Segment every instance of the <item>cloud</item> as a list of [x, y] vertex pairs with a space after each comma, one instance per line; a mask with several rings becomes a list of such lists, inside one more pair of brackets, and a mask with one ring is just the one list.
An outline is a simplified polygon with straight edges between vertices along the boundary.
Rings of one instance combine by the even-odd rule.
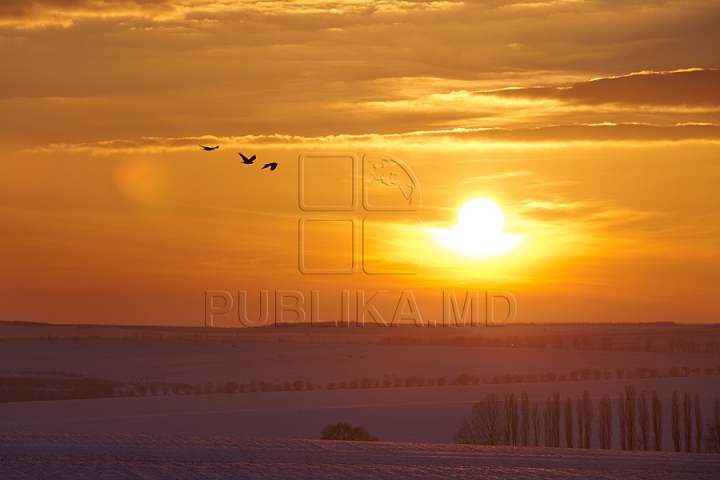
[[489, 92], [481, 92], [476, 95], [517, 99], [534, 99], [557, 100], [577, 105], [621, 104], [635, 106], [644, 105], [705, 107], [716, 109], [720, 108], [720, 70], [690, 69], [666, 72], [641, 72], [625, 75], [594, 79], [589, 81], [575, 83], [569, 86], [508, 89]]
[[[641, 123], [670, 126], [679, 123], [720, 123], [716, 92], [695, 82], [680, 83], [670, 74], [670, 104], [621, 102], [622, 98], [598, 91], [621, 82], [653, 81], [652, 75], [613, 79], [608, 78], [647, 68], [659, 71], [690, 67], [707, 68], [718, 66], [713, 47], [720, 39], [718, 7], [707, 1], [669, 2], [428, 2], [311, 1], [275, 2], [95, 0], [11, 0], [0, 5], [0, 51], [4, 70], [0, 83], [0, 141], [20, 148], [57, 143], [76, 144], [114, 138], [185, 137], [209, 131], [218, 136], [283, 133], [314, 137], [345, 134], [397, 134], [416, 131], [502, 127], [509, 130], [562, 124]], [[523, 88], [521, 92], [499, 90], [510, 86]], [[609, 80], [586, 81], [601, 75]], [[650, 96], [642, 85], [634, 89]], [[697, 87], [698, 93], [679, 92]]]
[[84, 20], [93, 19], [120, 19], [124, 20], [139, 19], [160, 23], [203, 21], [218, 21], [230, 14], [267, 15], [300, 15], [304, 16], [319, 15], [341, 16], [402, 14], [409, 12], [434, 12], [447, 10], [463, 3], [447, 1], [386, 1], [376, 2], [368, 0], [362, 1], [317, 2], [301, 0], [294, 0], [279, 2], [268, 1], [248, 2], [220, 2], [212, 0], [181, 0], [176, 2], [163, 0], [6, 0], [0, 6], [0, 24], [20, 28], [35, 28], [51, 26], [70, 27]]
[[[578, 124], [526, 129], [463, 129], [418, 131], [396, 134], [346, 134], [311, 137], [307, 136], [274, 134], [270, 135], [220, 136], [209, 135], [173, 138], [153, 137], [143, 137], [136, 139], [119, 139], [94, 142], [67, 144], [61, 143], [25, 150], [38, 153], [60, 151], [98, 155], [122, 153], [162, 153], [199, 150], [198, 145], [210, 143], [221, 145], [223, 149], [272, 147], [277, 149], [320, 148], [337, 149], [354, 145], [400, 147], [409, 142], [418, 147], [425, 145], [433, 149], [441, 145], [448, 147], [464, 149], [488, 142], [508, 143], [624, 142], [636, 143], [694, 141], [720, 143], [720, 125], [694, 125], [661, 126], [633, 124], [589, 125]], [[509, 177], [528, 174], [526, 172], [512, 172], [505, 175]]]

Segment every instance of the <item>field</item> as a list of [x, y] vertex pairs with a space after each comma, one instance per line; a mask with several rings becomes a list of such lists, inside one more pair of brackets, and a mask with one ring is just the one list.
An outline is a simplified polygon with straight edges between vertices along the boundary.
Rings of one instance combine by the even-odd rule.
[[[720, 456], [697, 453], [675, 453], [671, 436], [671, 393], [698, 395], [704, 423], [713, 418], [713, 402], [720, 394], [720, 328], [713, 326], [641, 325], [519, 325], [502, 329], [439, 329], [393, 328], [300, 329], [266, 328], [254, 330], [112, 327], [1, 323], [0, 328], [0, 419], [2, 468], [38, 476], [53, 465], [70, 462], [89, 476], [94, 471], [111, 477], [136, 470], [155, 476], [172, 476], [190, 462], [200, 475], [221, 475], [231, 467], [262, 477], [285, 471], [317, 478], [320, 471], [346, 475], [351, 464], [357, 475], [384, 476], [413, 471], [422, 476], [589, 476], [598, 478], [636, 475], [640, 469], [646, 478], [701, 477], [720, 470]], [[590, 450], [536, 447], [493, 447], [449, 445], [473, 404], [490, 394], [525, 393], [542, 408], [551, 394], [574, 399], [588, 391], [595, 410]], [[657, 393], [664, 407], [662, 452], [622, 452], [616, 424], [610, 451], [599, 451], [598, 400], [609, 394], [615, 410], [619, 395], [631, 384], [638, 392]], [[382, 441], [376, 445], [317, 442], [324, 426], [341, 422], [361, 425]], [[102, 462], [108, 446], [115, 464]], [[29, 456], [37, 459], [20, 468]]]
[[0, 433], [0, 476], [5, 479], [26, 478], [230, 478], [264, 479], [269, 478], [325, 479], [346, 478], [523, 478], [532, 479], [555, 478], [641, 478], [654, 479], [683, 478], [694, 479], [715, 478], [720, 467], [720, 456], [647, 452], [568, 450], [542, 448], [371, 442], [345, 442], [310, 440], [245, 439], [223, 437], [210, 437], [106, 434], [44, 434]]

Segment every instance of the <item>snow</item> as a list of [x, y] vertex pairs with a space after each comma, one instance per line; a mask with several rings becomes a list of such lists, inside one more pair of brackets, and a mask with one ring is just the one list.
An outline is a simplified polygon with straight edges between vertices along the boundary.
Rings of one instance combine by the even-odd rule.
[[555, 478], [639, 478], [656, 479], [679, 478], [716, 478], [720, 469], [720, 456], [707, 454], [607, 451], [534, 447], [495, 447], [462, 445], [372, 442], [347, 442], [283, 439], [259, 439], [165, 435], [37, 433], [1, 432], [0, 437], [0, 479], [29, 478], [206, 478], [210, 479], [231, 477], [255, 479], [274, 478], [318, 479], [329, 478], [523, 478], [532, 479]]

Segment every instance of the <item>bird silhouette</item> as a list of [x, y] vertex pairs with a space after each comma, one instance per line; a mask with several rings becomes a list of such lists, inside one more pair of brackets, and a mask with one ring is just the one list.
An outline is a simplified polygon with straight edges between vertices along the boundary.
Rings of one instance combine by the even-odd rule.
[[274, 162], [270, 162], [272, 163], [268, 163], [263, 166], [262, 169], [268, 168], [268, 166], [271, 170], [271, 171], [275, 170], [278, 166], [278, 163]]
[[219, 146], [212, 147], [201, 145], [199, 145], [203, 150], [208, 151], [212, 151], [220, 148], [219, 147]]
[[253, 164], [256, 158], [256, 155], [253, 155], [249, 158], [245, 156], [241, 153], [237, 153], [242, 157], [243, 163], [244, 164]]

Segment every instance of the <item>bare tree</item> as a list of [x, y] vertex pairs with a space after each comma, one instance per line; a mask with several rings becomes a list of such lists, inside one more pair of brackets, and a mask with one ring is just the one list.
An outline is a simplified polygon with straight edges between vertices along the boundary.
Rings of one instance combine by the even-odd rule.
[[620, 396], [618, 400], [618, 412], [619, 422], [620, 436], [621, 450], [627, 450], [626, 435], [626, 425], [627, 421], [626, 417], [627, 413], [625, 405], [626, 401], [624, 392], [621, 392]]
[[685, 392], [683, 399], [683, 423], [684, 429], [685, 451], [690, 453], [692, 450], [692, 401], [689, 393]]
[[705, 451], [708, 453], [720, 453], [720, 398], [716, 398], [714, 404], [714, 414], [713, 419], [708, 421], [708, 431], [705, 442]]
[[676, 452], [680, 452], [681, 448], [680, 437], [679, 422], [680, 412], [679, 405], [679, 401], [677, 391], [674, 391], [672, 395], [671, 414], [671, 429], [674, 447]]
[[699, 396], [696, 392], [694, 399], [695, 407], [695, 428], [696, 452], [700, 453], [701, 451], [702, 436], [703, 430], [702, 412], [700, 400]]
[[504, 409], [505, 417], [505, 433], [506, 437], [505, 441], [506, 445], [512, 445], [517, 446], [518, 420], [518, 413], [517, 400], [514, 392], [505, 395]]
[[539, 446], [540, 430], [540, 424], [539, 405], [537, 401], [532, 401], [531, 408], [533, 432], [534, 446]]
[[520, 398], [520, 410], [521, 414], [520, 429], [520, 441], [523, 446], [529, 446], [530, 416], [530, 407], [529, 396], [527, 392], [523, 391]]
[[[567, 398], [565, 402], [565, 410], [564, 414], [565, 420], [565, 428], [566, 444], [567, 448], [573, 448], [573, 403], [571, 398]], [[582, 442], [582, 439], [579, 440]], [[579, 418], [579, 422], [581, 421]]]
[[600, 431], [599, 433], [600, 449], [608, 449], [611, 447], [612, 429], [612, 407], [609, 395], [604, 395], [600, 400]]
[[662, 425], [663, 421], [662, 410], [662, 404], [656, 392], [653, 390], [652, 397], [652, 413], [653, 435], [653, 445], [655, 451], [662, 451]]
[[638, 418], [640, 430], [640, 442], [643, 450], [647, 451], [649, 446], [649, 414], [645, 391], [643, 390], [640, 394], [637, 401]]
[[583, 406], [582, 397], [578, 397], [576, 403], [576, 407], [578, 422], [578, 433], [579, 447], [583, 447], [584, 432], [583, 411]]
[[552, 397], [548, 397], [546, 404], [544, 415], [545, 446], [559, 447], [560, 441], [560, 397], [559, 393], [554, 393]]
[[627, 437], [626, 442], [628, 450], [635, 450], [636, 428], [635, 430], [636, 422], [636, 394], [635, 387], [629, 384], [625, 389], [625, 394], [626, 400], [625, 404], [626, 410], [626, 433]]
[[584, 391], [582, 398], [582, 420], [584, 424], [584, 436], [582, 440], [582, 447], [589, 449], [591, 442], [592, 427], [593, 413], [592, 401], [590, 395], [588, 391]]
[[471, 412], [469, 419], [464, 420], [460, 428], [453, 438], [454, 443], [496, 445], [500, 444], [503, 436], [504, 418], [500, 398], [495, 394], [488, 394], [485, 398], [473, 406]]

